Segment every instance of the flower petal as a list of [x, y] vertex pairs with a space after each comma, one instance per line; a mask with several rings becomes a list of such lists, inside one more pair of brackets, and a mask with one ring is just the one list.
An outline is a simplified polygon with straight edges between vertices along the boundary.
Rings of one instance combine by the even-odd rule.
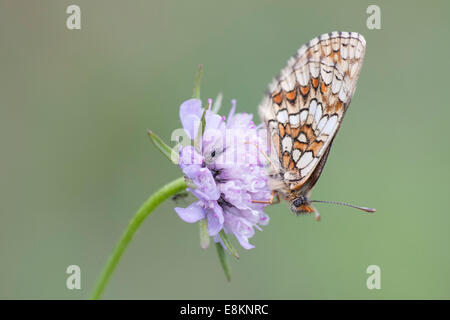
[[252, 121], [253, 115], [251, 114], [244, 113], [240, 113], [233, 116], [232, 121], [228, 120], [227, 127], [233, 129], [243, 129], [243, 130], [254, 127], [254, 123]]
[[176, 207], [175, 210], [176, 212], [182, 220], [189, 223], [193, 223], [205, 218], [205, 212], [203, 208], [198, 205], [198, 203], [194, 203], [185, 208]]
[[237, 239], [242, 247], [248, 250], [255, 247], [249, 243], [248, 239], [254, 235], [254, 230], [251, 222], [246, 219], [242, 217], [239, 217], [234, 214], [227, 211], [225, 214], [225, 226], [227, 231], [234, 234]]
[[195, 139], [196, 135], [197, 135], [202, 115], [201, 100], [197, 99], [191, 99], [182, 103], [180, 107], [179, 113], [181, 122], [184, 128], [188, 135], [191, 139]]
[[196, 164], [200, 165], [203, 161], [203, 157], [197, 152], [193, 146], [185, 146], [180, 152], [180, 167], [182, 167], [188, 165]]
[[223, 123], [224, 126], [224, 121], [222, 117], [216, 114], [210, 110], [207, 110], [205, 116], [205, 131], [211, 129], [219, 129]]
[[189, 165], [182, 168], [183, 173], [188, 177], [188, 178], [193, 179], [197, 177], [200, 173], [200, 170], [203, 168], [199, 165]]
[[217, 187], [216, 183], [212, 174], [210, 170], [206, 168], [201, 168], [198, 173], [193, 179], [194, 184], [199, 188], [195, 189], [199, 191], [205, 196], [205, 200], [219, 200], [220, 192]]
[[209, 234], [210, 236], [214, 236], [218, 234], [222, 228], [223, 226], [224, 220], [223, 211], [221, 207], [216, 203], [212, 209], [208, 209], [207, 212], [207, 218]]
[[234, 229], [234, 233], [237, 239], [243, 248], [248, 250], [254, 248], [254, 246], [253, 245], [249, 243], [248, 238], [250, 238], [254, 235], [254, 231], [253, 228], [241, 220], [240, 220], [237, 225], [235, 231]]
[[254, 245], [250, 244], [247, 237], [244, 236], [240, 234], [235, 234], [236, 237], [240, 244], [244, 249], [249, 250], [254, 248]]
[[215, 213], [209, 213], [207, 216], [208, 227], [209, 233], [210, 236], [214, 236], [218, 234], [224, 225], [219, 222], [219, 219]]

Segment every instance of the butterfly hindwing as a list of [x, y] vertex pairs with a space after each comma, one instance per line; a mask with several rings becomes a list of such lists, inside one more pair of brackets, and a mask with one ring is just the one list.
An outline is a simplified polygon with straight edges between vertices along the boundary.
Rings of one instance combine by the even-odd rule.
[[[278, 164], [280, 169], [279, 176], [292, 189], [298, 189], [307, 185], [312, 186], [318, 178], [326, 160], [331, 143], [337, 132], [355, 90], [357, 80], [363, 61], [365, 50], [365, 40], [359, 33], [332, 32], [316, 38], [300, 48], [295, 56], [290, 59], [287, 65], [269, 86], [269, 90], [259, 108], [259, 113], [269, 132], [274, 152], [271, 159]], [[314, 180], [305, 185], [310, 177]]]

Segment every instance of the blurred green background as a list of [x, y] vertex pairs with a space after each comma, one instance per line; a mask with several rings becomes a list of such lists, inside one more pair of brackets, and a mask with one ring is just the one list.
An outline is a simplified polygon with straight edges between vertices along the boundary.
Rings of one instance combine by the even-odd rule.
[[[257, 247], [249, 252], [239, 247], [241, 261], [232, 261], [233, 281], [227, 284], [213, 246], [204, 252], [199, 246], [198, 227], [181, 222], [173, 210], [174, 202], [168, 201], [146, 220], [125, 254], [105, 292], [104, 298], [163, 299], [333, 299], [450, 298], [449, 122], [450, 112], [447, 99], [450, 45], [449, 2], [387, 1], [103, 1], [0, 1], [0, 153], [0, 298], [79, 299], [88, 297], [105, 262], [135, 210], [159, 186], [181, 175], [179, 170], [170, 164], [150, 143], [144, 130], [151, 128], [168, 141], [172, 130], [179, 127], [178, 104], [190, 97], [197, 65], [203, 63], [202, 98], [215, 97], [219, 91], [224, 92], [224, 113], [228, 112], [230, 99], [237, 98], [239, 111], [255, 112], [269, 81], [303, 43], [325, 32], [336, 30], [361, 32], [367, 39], [367, 52], [358, 87], [323, 174], [314, 191], [314, 198], [347, 201], [378, 208], [376, 214], [368, 215], [349, 208], [324, 205], [318, 206], [323, 218], [319, 224], [311, 217], [294, 217], [286, 203], [267, 208], [272, 221], [250, 241]], [[72, 3], [81, 6], [82, 29], [71, 31], [66, 28], [66, 7]], [[81, 267], [82, 290], [66, 290], [66, 268], [73, 263]], [[371, 4], [381, 5], [381, 30], [366, 29], [366, 8]], [[373, 263], [381, 268], [381, 290], [366, 289], [366, 268]]]

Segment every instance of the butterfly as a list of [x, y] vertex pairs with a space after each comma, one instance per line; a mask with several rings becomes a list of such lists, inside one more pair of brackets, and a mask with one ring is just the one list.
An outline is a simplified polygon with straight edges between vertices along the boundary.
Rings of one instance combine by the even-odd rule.
[[261, 119], [267, 130], [271, 152], [269, 158], [272, 168], [270, 175], [270, 185], [275, 194], [269, 203], [273, 203], [274, 196], [289, 201], [293, 212], [299, 214], [315, 213], [318, 221], [320, 217], [317, 210], [312, 206], [312, 202], [322, 202], [340, 204], [372, 212], [376, 209], [354, 206], [346, 203], [331, 201], [310, 200], [310, 193], [320, 176], [327, 160], [333, 141], [336, 136], [354, 93], [365, 54], [366, 42], [363, 36], [355, 32], [331, 32], [315, 38], [300, 48], [296, 54], [288, 60], [287, 66], [281, 70], [280, 75], [273, 80], [258, 109]]

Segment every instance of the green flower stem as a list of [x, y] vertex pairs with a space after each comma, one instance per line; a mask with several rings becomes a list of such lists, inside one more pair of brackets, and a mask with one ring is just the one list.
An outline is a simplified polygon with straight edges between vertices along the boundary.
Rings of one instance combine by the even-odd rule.
[[91, 297], [91, 299], [99, 299], [101, 296], [110, 278], [128, 245], [138, 229], [147, 216], [160, 204], [167, 199], [186, 189], [187, 186], [183, 176], [165, 185], [149, 197], [134, 215], [109, 259], [98, 281]]

